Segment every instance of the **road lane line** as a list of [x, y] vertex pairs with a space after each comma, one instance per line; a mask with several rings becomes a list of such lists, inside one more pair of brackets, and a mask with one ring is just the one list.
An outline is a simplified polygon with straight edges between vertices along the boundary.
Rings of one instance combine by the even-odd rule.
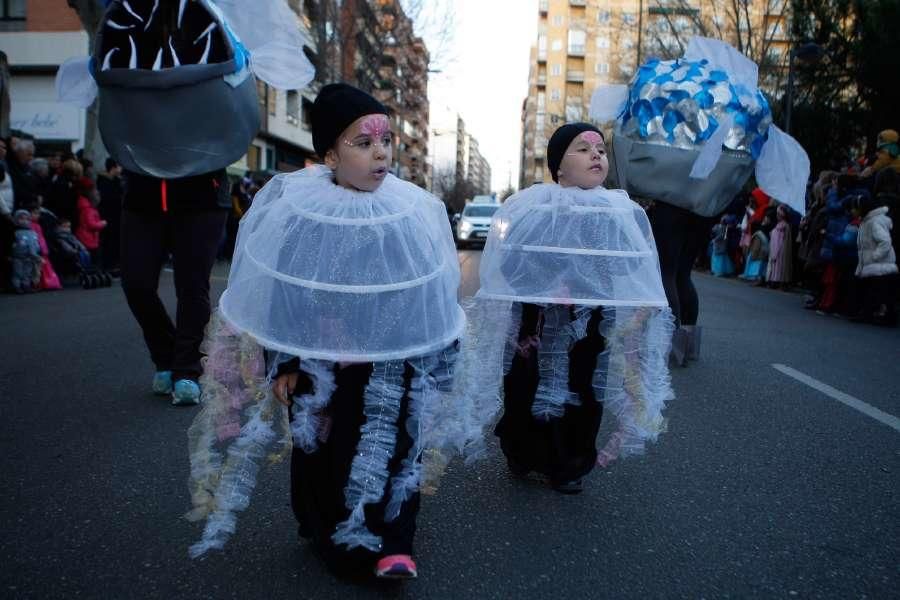
[[782, 364], [772, 364], [771, 366], [778, 371], [870, 417], [900, 432], [900, 419], [830, 386], [797, 370]]

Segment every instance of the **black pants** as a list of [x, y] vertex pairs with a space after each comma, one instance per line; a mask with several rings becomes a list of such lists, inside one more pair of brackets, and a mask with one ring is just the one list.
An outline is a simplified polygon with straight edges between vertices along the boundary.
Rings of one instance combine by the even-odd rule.
[[[413, 440], [405, 428], [408, 414], [409, 388], [413, 372], [408, 364], [404, 376], [404, 392], [400, 408], [395, 451], [388, 464], [389, 480], [380, 502], [365, 506], [366, 525], [369, 530], [382, 538], [383, 550], [377, 554], [362, 548], [348, 549], [344, 546], [336, 546], [332, 540], [337, 525], [347, 519], [350, 513], [345, 503], [345, 490], [361, 434], [360, 430], [366, 420], [364, 413], [364, 391], [372, 372], [372, 364], [357, 364], [338, 369], [335, 374], [335, 390], [324, 414], [331, 420], [327, 437], [310, 455], [298, 448], [293, 449], [291, 465], [291, 504], [302, 534], [310, 538], [327, 565], [336, 573], [349, 574], [372, 569], [378, 557], [396, 554], [412, 554], [417, 515], [420, 507], [420, 495], [416, 493], [403, 503], [398, 517], [389, 523], [384, 517], [386, 505], [390, 497], [390, 480], [401, 471], [401, 463], [413, 446]], [[312, 385], [310, 379], [301, 372], [295, 394], [310, 393]]]
[[[539, 382], [539, 349], [533, 349], [526, 354], [516, 352], [509, 372], [504, 379], [504, 412], [495, 429], [505, 456], [522, 467], [544, 474], [554, 483], [568, 482], [586, 476], [593, 468], [597, 459], [596, 438], [601, 424], [603, 409], [600, 399], [596, 398], [592, 384], [598, 356], [605, 348], [605, 340], [599, 333], [599, 324], [602, 319], [601, 309], [596, 309], [588, 324], [586, 337], [576, 342], [569, 353], [569, 389], [579, 395], [580, 405], [566, 405], [562, 418], [536, 419], [531, 412]], [[519, 340], [542, 334], [542, 308], [531, 304], [523, 304]]]
[[[172, 370], [174, 379], [198, 379], [202, 372], [200, 347], [210, 315], [210, 276], [227, 214], [224, 209], [159, 213], [144, 213], [127, 210], [123, 212], [121, 265], [122, 285], [130, 308], [141, 328], [156, 369], [160, 371]], [[158, 294], [160, 272], [169, 254], [172, 254], [177, 304], [175, 323], [171, 320]]]
[[860, 292], [860, 311], [864, 316], [869, 317], [878, 314], [882, 307], [886, 308], [886, 313], [880, 317], [887, 324], [895, 324], [897, 319], [896, 311], [897, 293], [897, 288], [900, 277], [896, 274], [860, 278], [856, 279]]
[[695, 325], [698, 319], [699, 309], [698, 296], [691, 279], [691, 274], [694, 263], [708, 242], [711, 223], [709, 218], [699, 216], [688, 211], [662, 202], [655, 202], [650, 215], [651, 225], [658, 251], [662, 279], [667, 299], [679, 325]]

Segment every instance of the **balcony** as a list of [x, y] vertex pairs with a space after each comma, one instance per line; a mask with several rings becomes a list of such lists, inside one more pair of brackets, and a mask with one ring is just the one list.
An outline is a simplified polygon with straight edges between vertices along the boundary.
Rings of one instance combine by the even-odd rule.
[[584, 82], [585, 78], [585, 72], [582, 70], [567, 70], [566, 75], [566, 81], [569, 82], [579, 83]]
[[539, 10], [540, 14], [545, 15], [547, 14], [549, 7], [549, 0], [539, 0]]
[[584, 57], [586, 52], [586, 46], [582, 44], [570, 44], [568, 47], [568, 55], [574, 57]]
[[586, 7], [588, 1], [584, 0], [569, 0], [569, 5], [573, 7]]
[[543, 63], [547, 62], [547, 51], [545, 50], [539, 50], [537, 53], [537, 58], [538, 62]]
[[651, 6], [647, 9], [649, 15], [678, 16], [690, 16], [694, 17], [699, 15], [700, 11], [695, 8], [678, 6], [676, 7]]
[[536, 80], [536, 84], [539, 86], [546, 86], [547, 81], [547, 77], [546, 74], [542, 74], [537, 76]]

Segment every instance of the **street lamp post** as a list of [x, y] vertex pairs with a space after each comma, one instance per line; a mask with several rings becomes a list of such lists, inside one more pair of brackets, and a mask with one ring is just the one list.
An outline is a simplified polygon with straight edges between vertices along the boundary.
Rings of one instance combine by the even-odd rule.
[[789, 68], [786, 98], [785, 120], [784, 123], [786, 133], [790, 134], [791, 130], [791, 122], [793, 103], [794, 73], [794, 59], [796, 58], [807, 63], [816, 63], [824, 56], [824, 49], [816, 43], [807, 43], [793, 48], [792, 49], [789, 56]]

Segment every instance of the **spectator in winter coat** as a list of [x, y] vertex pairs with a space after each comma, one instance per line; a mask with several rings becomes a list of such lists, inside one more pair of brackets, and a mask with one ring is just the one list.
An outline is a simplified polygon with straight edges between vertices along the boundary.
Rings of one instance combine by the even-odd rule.
[[876, 145], [877, 149], [875, 162], [864, 170], [861, 175], [863, 177], [869, 177], [877, 173], [887, 167], [897, 172], [900, 172], [900, 138], [897, 131], [889, 129], [883, 131], [878, 134]]
[[43, 290], [57, 290], [62, 288], [60, 281], [49, 259], [49, 249], [40, 223], [41, 209], [38, 204], [33, 204], [29, 207], [31, 214], [31, 221], [30, 226], [37, 236], [39, 244], [42, 261], [40, 272], [40, 277], [38, 287]]
[[892, 246], [896, 254], [900, 253], [900, 175], [892, 169], [885, 169], [880, 172], [876, 178], [874, 190], [875, 198], [878, 205], [887, 207], [888, 211], [887, 216], [891, 219], [893, 226], [891, 230], [891, 240]]
[[77, 225], [78, 220], [77, 199], [77, 193], [75, 189], [75, 183], [84, 176], [81, 164], [72, 158], [63, 162], [61, 175], [57, 177], [50, 187], [49, 196], [44, 202], [44, 206], [51, 211], [59, 218], [67, 218]]
[[868, 195], [868, 191], [860, 187], [856, 176], [840, 176], [837, 186], [831, 188], [827, 195], [825, 212], [828, 218], [825, 228], [819, 232], [823, 236], [820, 255], [825, 266], [821, 282], [822, 292], [816, 308], [821, 312], [830, 313], [838, 311], [849, 313], [854, 311], [852, 304], [853, 275], [857, 259], [857, 236], [859, 220], [850, 215], [850, 205], [854, 197]]
[[898, 271], [896, 255], [891, 240], [892, 223], [886, 206], [879, 206], [875, 200], [868, 198], [858, 200], [855, 207], [862, 216], [858, 238], [858, 250], [859, 260], [855, 273], [856, 277], [860, 279], [860, 288], [863, 301], [858, 318], [865, 320], [870, 319], [879, 324], [894, 326], [896, 322], [896, 316], [894, 289]]
[[30, 164], [34, 157], [34, 144], [33, 140], [11, 135], [9, 149], [6, 158], [7, 175], [11, 178], [13, 188], [15, 208], [26, 208], [39, 200], [36, 178], [31, 171]]
[[766, 278], [771, 287], [786, 287], [792, 280], [792, 230], [789, 220], [789, 208], [781, 204], [776, 211], [776, 225], [771, 234]]
[[101, 218], [99, 212], [96, 207], [97, 197], [95, 186], [92, 180], [83, 176], [77, 183], [75, 188], [78, 195], [77, 203], [78, 213], [78, 224], [75, 230], [76, 237], [81, 241], [91, 254], [92, 260], [95, 264], [100, 265], [99, 256], [101, 241], [100, 232], [107, 226], [107, 222]]
[[114, 273], [118, 272], [120, 260], [122, 200], [124, 192], [124, 184], [121, 175], [123, 170], [114, 159], [110, 158], [105, 162], [106, 171], [97, 178], [97, 188], [100, 198], [98, 209], [103, 220], [108, 223], [101, 237], [101, 250], [103, 265], [96, 265]]
[[15, 231], [11, 255], [12, 264], [11, 285], [15, 293], [23, 293], [35, 291], [36, 287], [40, 280], [42, 258], [38, 237], [31, 227], [31, 214], [25, 210], [17, 210], [14, 215]]

